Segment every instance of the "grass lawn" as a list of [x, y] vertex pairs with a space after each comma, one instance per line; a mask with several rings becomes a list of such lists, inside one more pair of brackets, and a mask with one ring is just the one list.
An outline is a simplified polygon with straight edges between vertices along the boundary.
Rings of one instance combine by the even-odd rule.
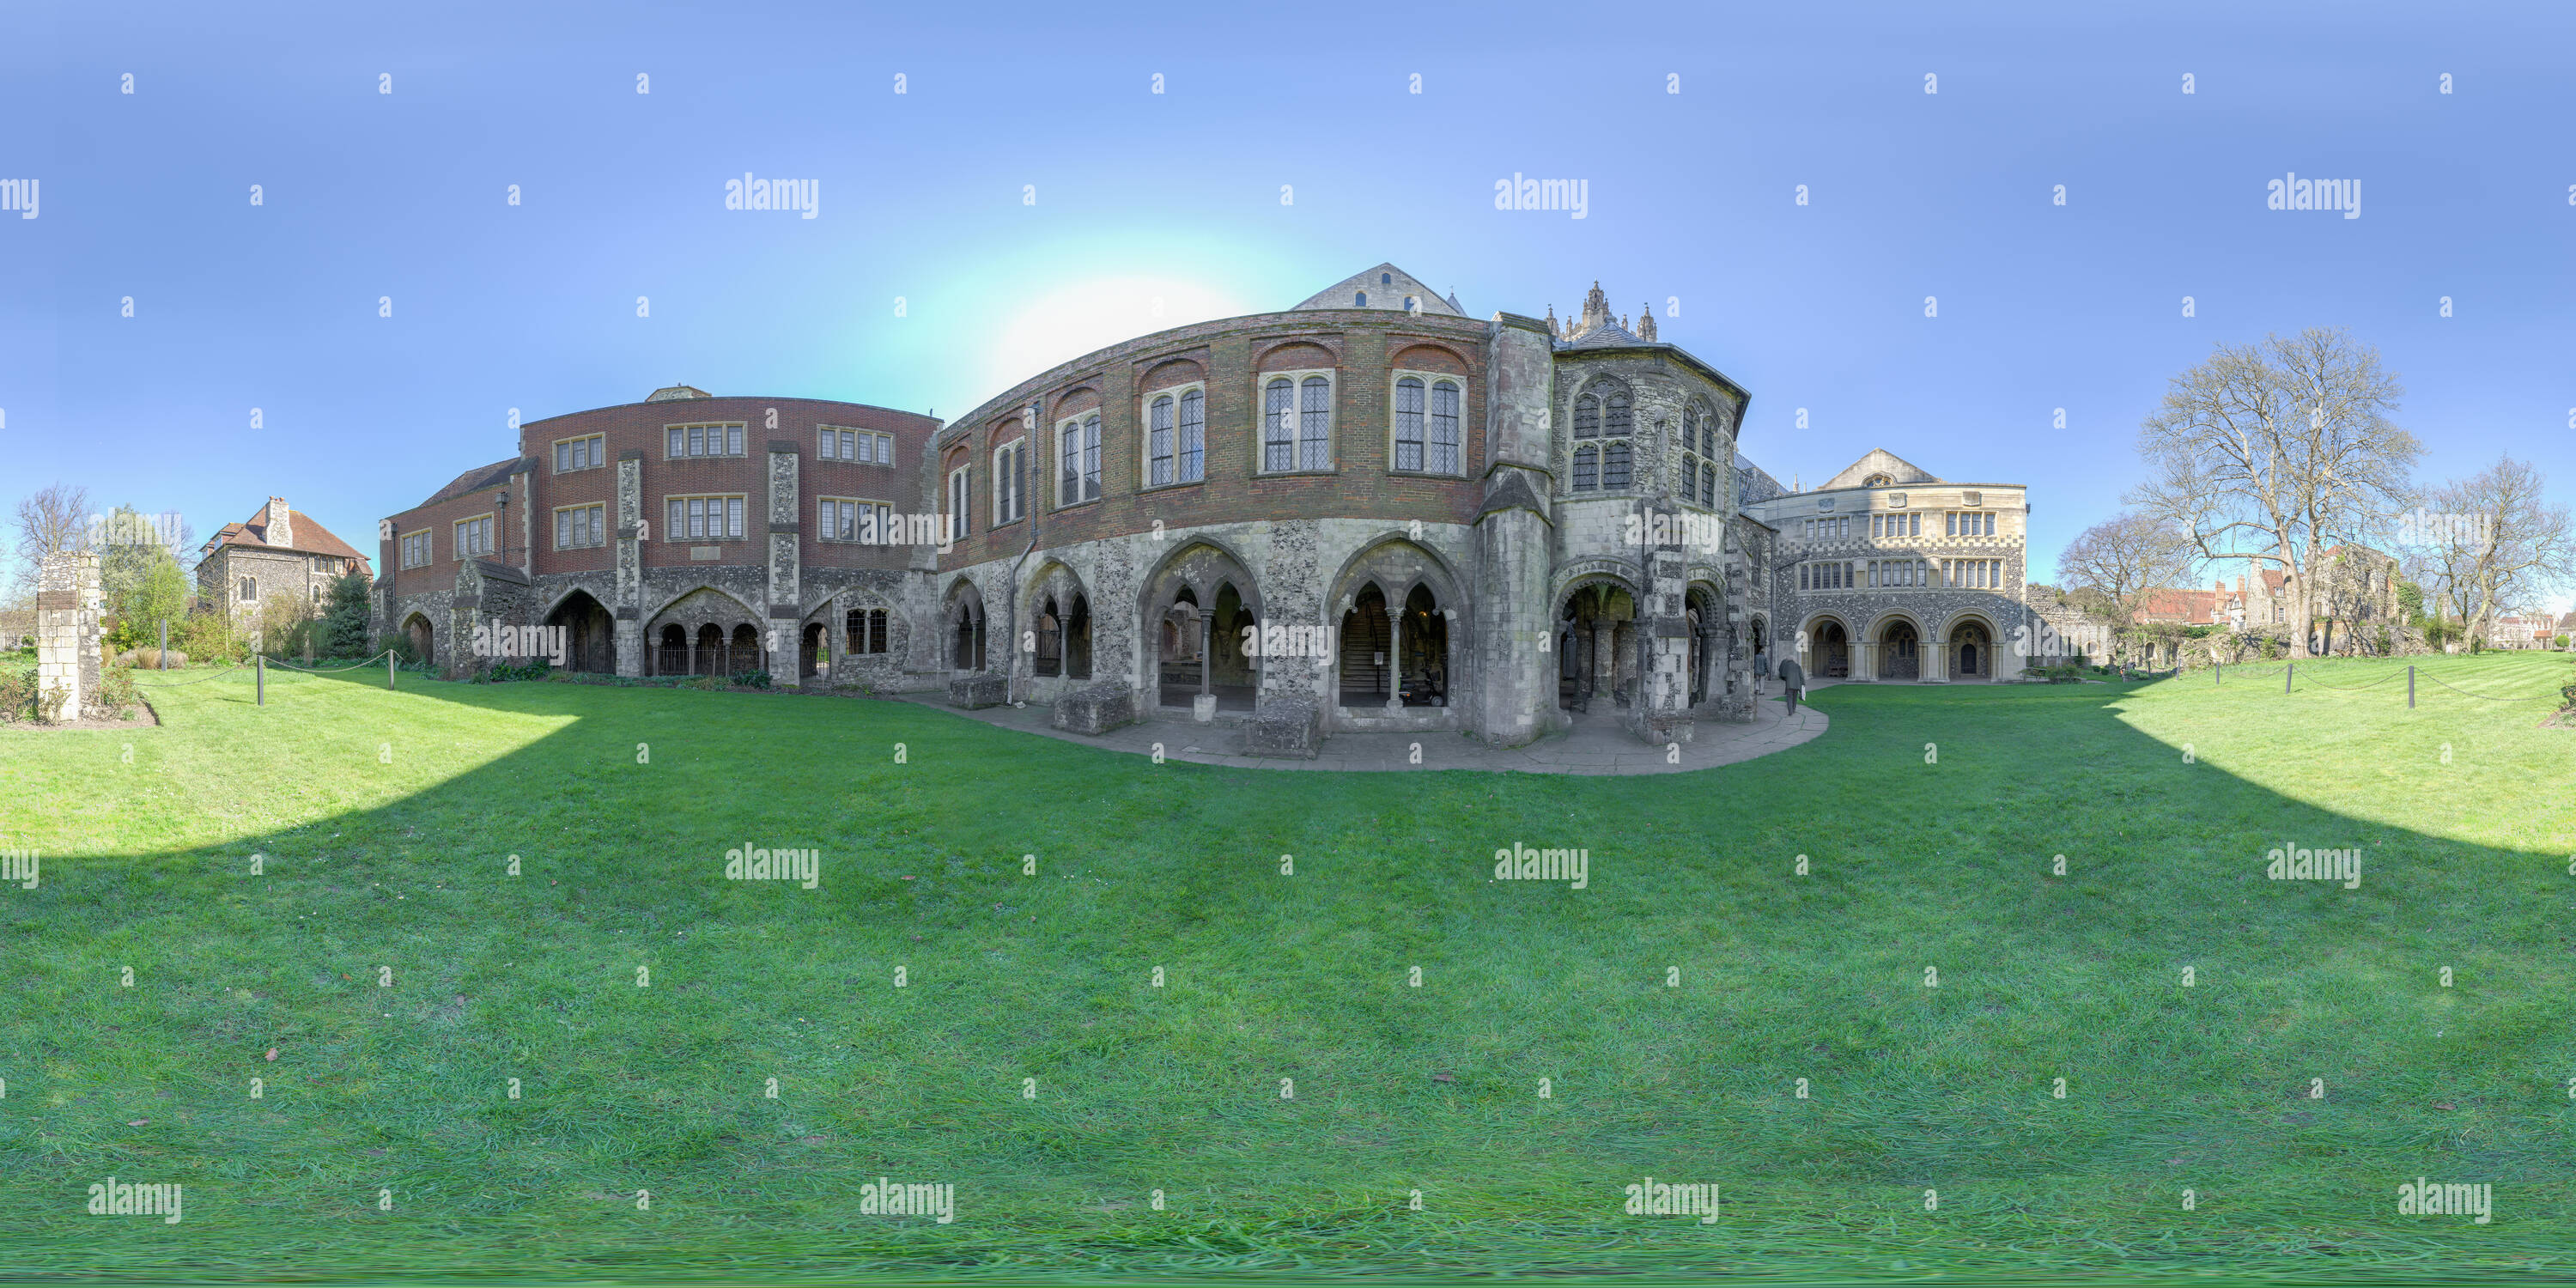
[[[87, 734], [0, 730], [0, 846], [41, 852], [39, 887], [0, 886], [0, 1246], [13, 1273], [251, 1277], [402, 1272], [547, 1276], [1523, 1271], [1857, 1275], [2210, 1271], [2417, 1275], [2474, 1267], [2563, 1277], [2576, 1269], [2576, 731], [2537, 727], [2576, 672], [2563, 654], [2430, 659], [2426, 684], [2415, 709], [2381, 663], [2303, 664], [2291, 695], [2276, 674], [2131, 685], [1834, 687], [1827, 736], [1768, 758], [1688, 776], [1340, 775], [1155, 764], [892, 702], [528, 683], [495, 686], [274, 675], [264, 709], [242, 678], [154, 691], [161, 727]], [[878, 1178], [954, 1185], [954, 1223], [862, 1213], [860, 1185]], [[2413, 1179], [2492, 1184], [2494, 1220], [2398, 1214], [2397, 1186]], [[1625, 1186], [1645, 1179], [1720, 1187], [1719, 1219], [1624, 1214]], [[183, 1183], [184, 1220], [89, 1215], [88, 1185]], [[817, 848], [820, 885], [724, 880], [727, 849]], [[1497, 847], [1587, 849], [1588, 884], [1490, 879]], [[2359, 848], [2360, 885], [2265, 878], [2268, 850]]]

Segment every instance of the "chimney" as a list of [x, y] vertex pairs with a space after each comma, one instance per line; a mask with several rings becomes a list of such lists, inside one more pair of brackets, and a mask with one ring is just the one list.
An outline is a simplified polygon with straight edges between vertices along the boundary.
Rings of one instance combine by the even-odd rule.
[[271, 496], [263, 513], [264, 540], [270, 546], [287, 547], [292, 545], [294, 538], [290, 510], [284, 499]]

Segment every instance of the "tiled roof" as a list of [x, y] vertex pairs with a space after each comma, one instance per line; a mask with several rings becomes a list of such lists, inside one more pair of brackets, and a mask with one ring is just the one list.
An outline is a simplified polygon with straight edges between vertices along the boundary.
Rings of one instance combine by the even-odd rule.
[[523, 463], [518, 457], [465, 471], [421, 504], [430, 505], [481, 488], [499, 486]]
[[302, 511], [289, 508], [293, 540], [289, 545], [277, 546], [268, 542], [266, 525], [261, 521], [267, 512], [265, 505], [247, 521], [225, 525], [209, 543], [209, 548], [228, 545], [256, 546], [358, 561], [362, 565], [367, 563], [367, 558]]

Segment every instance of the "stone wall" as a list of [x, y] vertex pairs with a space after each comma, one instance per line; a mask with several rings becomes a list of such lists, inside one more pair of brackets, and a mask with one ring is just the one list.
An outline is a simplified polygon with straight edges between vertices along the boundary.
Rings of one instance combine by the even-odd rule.
[[47, 554], [40, 563], [37, 596], [38, 680], [38, 717], [73, 721], [102, 709], [99, 698], [101, 682], [102, 597], [99, 558], [93, 551]]

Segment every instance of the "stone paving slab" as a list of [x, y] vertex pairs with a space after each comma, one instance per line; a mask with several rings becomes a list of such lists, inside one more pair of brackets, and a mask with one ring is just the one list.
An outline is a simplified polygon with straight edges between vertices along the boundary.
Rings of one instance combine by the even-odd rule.
[[[1692, 772], [1760, 757], [1820, 737], [1831, 723], [1825, 715], [1803, 704], [1792, 715], [1776, 693], [1756, 703], [1756, 720], [1749, 724], [1726, 724], [1703, 718], [1694, 725], [1694, 741], [1680, 746], [1677, 763], [1667, 763], [1665, 751], [1636, 740], [1608, 714], [1577, 715], [1573, 728], [1519, 748], [1496, 748], [1452, 731], [1360, 732], [1329, 733], [1316, 760], [1245, 756], [1245, 732], [1241, 728], [1201, 725], [1185, 717], [1162, 716], [1093, 736], [1052, 728], [1048, 707], [1034, 704], [962, 710], [949, 705], [943, 693], [897, 694], [899, 699], [1003, 728], [1129, 754], [1148, 755], [1159, 742], [1166, 760], [1241, 768], [1338, 772], [1386, 772], [1438, 769], [1601, 775]], [[1412, 744], [1421, 745], [1421, 764], [1411, 764]]]

